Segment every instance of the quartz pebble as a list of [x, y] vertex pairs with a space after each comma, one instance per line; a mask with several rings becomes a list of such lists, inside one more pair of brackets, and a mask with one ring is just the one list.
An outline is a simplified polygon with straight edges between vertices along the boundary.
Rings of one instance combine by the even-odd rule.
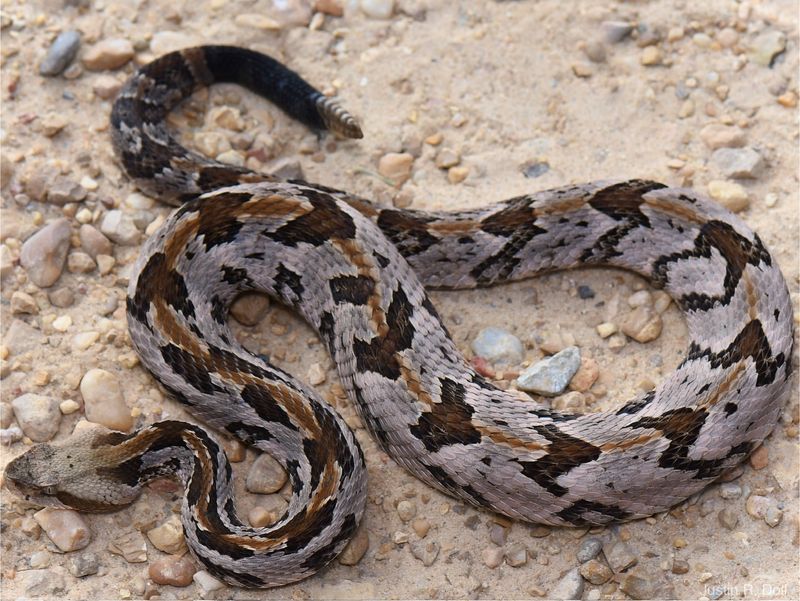
[[474, 353], [490, 362], [514, 365], [522, 361], [523, 353], [523, 346], [520, 340], [508, 331], [495, 327], [489, 327], [481, 330], [473, 341], [471, 347]]
[[749, 196], [746, 190], [738, 183], [721, 180], [713, 180], [708, 183], [707, 189], [710, 196], [728, 209], [734, 212], [738, 212], [747, 209], [750, 204]]
[[372, 18], [387, 19], [391, 17], [394, 11], [394, 0], [359, 0], [358, 3], [362, 12], [366, 15]]
[[762, 66], [769, 67], [776, 56], [784, 51], [786, 47], [786, 37], [784, 33], [776, 30], [768, 30], [756, 36], [751, 45], [748, 54], [751, 61]]
[[525, 369], [516, 381], [518, 387], [523, 390], [546, 396], [556, 396], [564, 391], [572, 378], [579, 368], [581, 362], [580, 349], [574, 346], [570, 346], [550, 357], [544, 359]]
[[91, 541], [91, 531], [81, 515], [77, 512], [70, 509], [64, 509], [48, 507], [35, 513], [33, 517], [51, 541], [63, 552], [69, 552], [79, 550], [86, 547]]
[[27, 393], [14, 399], [11, 404], [18, 424], [24, 434], [34, 442], [41, 442], [48, 441], [56, 435], [60, 424], [61, 416], [57, 402], [52, 398], [32, 393]]
[[287, 474], [279, 463], [269, 454], [263, 453], [255, 459], [248, 473], [246, 481], [246, 487], [248, 491], [263, 494], [274, 493], [280, 490], [287, 480]]
[[98, 71], [103, 70], [110, 70], [118, 68], [127, 63], [134, 55], [134, 48], [130, 41], [118, 38], [102, 40], [87, 50], [82, 58], [82, 62], [87, 69]]
[[147, 561], [147, 548], [145, 540], [140, 532], [136, 530], [129, 530], [116, 537], [108, 543], [108, 549], [111, 553], [122, 556], [128, 563], [143, 563]]
[[620, 329], [628, 336], [641, 343], [649, 342], [658, 338], [662, 330], [662, 320], [659, 314], [651, 307], [647, 305], [643, 305], [638, 307], [623, 317], [620, 321]]
[[369, 547], [369, 536], [365, 527], [363, 525], [358, 528], [353, 536], [338, 558], [339, 563], [343, 565], [352, 566], [358, 564], [365, 554]]
[[89, 552], [75, 555], [70, 555], [67, 564], [67, 568], [70, 574], [76, 578], [80, 578], [95, 574], [99, 571], [100, 564], [98, 556], [94, 553]]
[[40, 287], [46, 288], [52, 285], [60, 276], [65, 264], [69, 248], [71, 231], [68, 219], [60, 218], [42, 228], [26, 240], [22, 247], [20, 255], [20, 263], [25, 270], [31, 282]]
[[398, 187], [408, 180], [411, 175], [411, 171], [414, 160], [413, 154], [405, 153], [387, 153], [380, 158], [378, 165], [378, 170], [381, 175], [389, 179]]
[[72, 318], [68, 315], [61, 315], [54, 320], [51, 325], [54, 330], [58, 332], [65, 332], [71, 327], [72, 323]]
[[148, 575], [156, 584], [169, 585], [179, 587], [185, 587], [192, 583], [194, 574], [197, 569], [192, 559], [188, 556], [169, 556], [161, 558], [151, 563], [148, 569]]
[[173, 515], [165, 522], [159, 526], [150, 530], [146, 533], [147, 537], [156, 548], [166, 553], [177, 555], [183, 554], [186, 550], [183, 529], [180, 519], [177, 515]]
[[115, 209], [107, 212], [102, 221], [100, 227], [100, 231], [111, 240], [116, 243], [125, 246], [138, 245], [141, 235], [134, 222], [131, 216], [118, 209]]
[[757, 177], [763, 171], [764, 165], [761, 155], [755, 150], [749, 147], [742, 148], [720, 148], [714, 151], [711, 157], [711, 164], [726, 177], [738, 179], [752, 179]]
[[59, 409], [63, 415], [67, 415], [71, 414], [77, 411], [81, 407], [78, 403], [71, 399], [67, 399], [59, 403]]
[[596, 330], [599, 336], [604, 339], [609, 337], [614, 334], [618, 331], [618, 327], [615, 323], [609, 322], [605, 322], [596, 326]]
[[306, 375], [309, 384], [316, 386], [321, 384], [325, 382], [327, 373], [320, 363], [316, 362], [310, 365]]
[[523, 545], [519, 543], [514, 543], [509, 546], [505, 553], [505, 562], [511, 567], [520, 567], [526, 564], [528, 559], [527, 548]]
[[208, 572], [204, 570], [196, 571], [192, 578], [196, 584], [201, 589], [203, 593], [209, 593], [220, 589], [224, 587], [225, 583], [217, 579]]
[[49, 48], [45, 57], [41, 63], [39, 69], [39, 73], [44, 76], [55, 76], [61, 74], [73, 60], [77, 53], [80, 46], [81, 36], [79, 32], [75, 30], [67, 30], [58, 35]]
[[745, 142], [745, 135], [738, 127], [721, 124], [713, 123], [705, 126], [700, 130], [700, 137], [707, 147], [712, 150], [716, 150], [720, 148], [736, 148], [744, 146]]
[[584, 589], [584, 581], [580, 573], [578, 568], [573, 568], [563, 575], [552, 590], [548, 594], [549, 598], [565, 600], [577, 600], [581, 599]]
[[133, 420], [130, 410], [125, 402], [122, 390], [117, 376], [103, 369], [90, 369], [82, 378], [80, 384], [80, 390], [84, 403], [85, 416], [88, 421], [93, 422], [114, 430], [129, 431], [133, 425]]

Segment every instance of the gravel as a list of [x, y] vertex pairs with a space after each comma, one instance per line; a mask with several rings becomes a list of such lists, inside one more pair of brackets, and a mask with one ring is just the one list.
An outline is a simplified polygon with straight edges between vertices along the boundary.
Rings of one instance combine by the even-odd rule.
[[579, 368], [581, 363], [580, 349], [574, 346], [570, 346], [550, 357], [545, 358], [524, 370], [516, 382], [518, 387], [523, 390], [546, 396], [556, 396], [564, 391], [572, 378]]
[[73, 60], [77, 54], [81, 41], [81, 36], [79, 32], [75, 30], [67, 30], [58, 35], [48, 50], [46, 56], [42, 61], [39, 68], [39, 73], [44, 76], [55, 76], [61, 74]]

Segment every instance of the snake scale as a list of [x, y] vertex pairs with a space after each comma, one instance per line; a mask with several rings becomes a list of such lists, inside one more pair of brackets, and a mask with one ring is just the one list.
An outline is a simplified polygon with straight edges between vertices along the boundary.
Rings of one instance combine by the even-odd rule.
[[[738, 217], [694, 192], [647, 181], [598, 182], [538, 192], [466, 212], [430, 212], [384, 208], [341, 191], [301, 181], [285, 181], [205, 158], [184, 148], [170, 134], [165, 123], [169, 110], [200, 87], [223, 81], [245, 85], [310, 127], [360, 139], [362, 133], [352, 116], [280, 63], [264, 55], [237, 47], [205, 46], [168, 54], [139, 69], [123, 88], [111, 111], [113, 145], [125, 170], [145, 192], [179, 207], [146, 242], [131, 276], [127, 305], [130, 337], [144, 364], [175, 398], [206, 424], [274, 456], [286, 468], [293, 492], [287, 513], [270, 527], [252, 528], [238, 519], [232, 499], [231, 470], [220, 445], [200, 426], [174, 421], [157, 422], [131, 434], [89, 432], [59, 444], [40, 444], [8, 465], [5, 483], [32, 501], [87, 510], [109, 510], [132, 502], [145, 481], [170, 473], [185, 483], [182, 520], [190, 551], [210, 572], [236, 586], [269, 587], [294, 582], [319, 570], [343, 549], [362, 517], [367, 492], [364, 456], [349, 426], [312, 388], [240, 346], [226, 325], [228, 306], [241, 291], [264, 291], [294, 309], [319, 333], [336, 365], [343, 386], [373, 438], [397, 462], [422, 481], [460, 500], [522, 521], [575, 526], [629, 520], [661, 512], [697, 492], [748, 455], [774, 429], [789, 385], [793, 339], [791, 306], [784, 277], [760, 239]], [[657, 388], [609, 411], [579, 415], [559, 413], [494, 387], [463, 359], [426, 294], [426, 287], [469, 288], [516, 280], [552, 270], [600, 264], [633, 270], [669, 293], [686, 316], [691, 343], [683, 361]]]

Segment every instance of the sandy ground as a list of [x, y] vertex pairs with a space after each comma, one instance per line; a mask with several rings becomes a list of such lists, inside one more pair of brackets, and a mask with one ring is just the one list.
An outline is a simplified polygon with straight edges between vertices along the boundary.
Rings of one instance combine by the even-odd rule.
[[[364, 141], [321, 142], [260, 99], [227, 85], [201, 95], [175, 119], [182, 129], [235, 134], [202, 120], [208, 106], [235, 105], [264, 149], [250, 164], [280, 156], [298, 159], [307, 178], [382, 201], [420, 208], [463, 208], [567, 183], [637, 177], [706, 190], [710, 180], [724, 180], [699, 132], [708, 123], [734, 124], [766, 162], [756, 179], [739, 180], [751, 202], [740, 215], [757, 230], [783, 268], [798, 310], [798, 3], [774, 1], [494, 2], [397, 1], [390, 19], [372, 18], [349, 6], [344, 17], [314, 17], [311, 26], [280, 26], [236, 15], [276, 16], [271, 2], [258, 0], [4, 1], [2, 49], [3, 240], [11, 263], [3, 278], [1, 313], [4, 336], [16, 319], [29, 325], [40, 343], [12, 354], [4, 337], [2, 402], [7, 403], [26, 391], [81, 404], [80, 378], [96, 366], [115, 374], [139, 425], [165, 417], [187, 417], [134, 359], [125, 335], [124, 304], [104, 315], [110, 296], [121, 301], [138, 245], [114, 245], [115, 266], [108, 272], [63, 273], [54, 288], [69, 287], [76, 295], [70, 307], [52, 306], [46, 290], [31, 284], [17, 261], [21, 242], [41, 225], [65, 215], [77, 233], [76, 214], [86, 207], [96, 225], [111, 207], [134, 213], [124, 201], [134, 189], [114, 164], [106, 127], [111, 102], [100, 97], [112, 77], [117, 83], [160, 50], [195, 43], [231, 43], [271, 52], [325, 91], [337, 89], [344, 105], [362, 120]], [[768, 465], [744, 466], [738, 498], [724, 499], [716, 486], [665, 515], [593, 532], [553, 529], [547, 536], [526, 524], [512, 524], [506, 545], [524, 544], [530, 558], [520, 567], [485, 565], [494, 517], [461, 505], [414, 480], [380, 452], [362, 428], [357, 433], [367, 456], [371, 480], [365, 525], [370, 548], [355, 566], [337, 565], [295, 586], [260, 593], [225, 587], [204, 596], [241, 599], [380, 598], [534, 598], [553, 594], [562, 576], [579, 565], [575, 555], [588, 536], [628, 544], [638, 563], [602, 586], [584, 583], [583, 599], [626, 599], [621, 586], [632, 573], [650, 586], [642, 598], [798, 599], [798, 399], [795, 387], [782, 420], [768, 441]], [[674, 307], [666, 312], [662, 336], [646, 346], [632, 341], [616, 353], [594, 331], [613, 305], [643, 285], [634, 275], [610, 270], [583, 270], [486, 290], [432, 295], [448, 327], [465, 354], [480, 327], [506, 327], [526, 343], [526, 362], [541, 358], [541, 341], [571, 338], [600, 364], [600, 378], [588, 395], [593, 410], [612, 406], [676, 366], [685, 351], [686, 327]], [[179, 506], [175, 490], [150, 490], [131, 508], [114, 514], [85, 516], [94, 535], [85, 551], [99, 554], [100, 573], [77, 579], [66, 570], [71, 554], [60, 553], [43, 533], [26, 534], [20, 526], [35, 512], [2, 492], [2, 598], [54, 596], [71, 599], [136, 598], [190, 599], [205, 595], [200, 589], [148, 583], [148, 564], [165, 555], [148, 543], [146, 563], [131, 563], [106, 551], [108, 542], [145, 512], [161, 523]], [[273, 307], [258, 327], [235, 327], [247, 347], [272, 354], [284, 368], [304, 378], [311, 363], [331, 364], [310, 329], [279, 307]], [[124, 37], [137, 48], [133, 62], [112, 71], [73, 70], [69, 77], [41, 78], [37, 67], [54, 37], [69, 27], [83, 33], [79, 59], [98, 41]], [[33, 185], [60, 174], [89, 187], [85, 199], [61, 206], [35, 200]], [[378, 159], [386, 153], [405, 151], [415, 156], [410, 180], [398, 189], [377, 176]], [[785, 48], [768, 67], [751, 59], [750, 49], [764, 32], [784, 32]], [[784, 519], [774, 528], [746, 513], [750, 494], [766, 495], [781, 507]], [[468, 170], [465, 180], [452, 184], [434, 159], [443, 146], [455, 150]], [[409, 499], [432, 527], [423, 540], [397, 515], [396, 502]], [[59, 584], [42, 593], [28, 589], [32, 555], [36, 558]], [[603, 20], [634, 22], [640, 30], [618, 43], [604, 41]], [[32, 296], [36, 314], [15, 314], [10, 299], [17, 290]], [[76, 334], [98, 330], [98, 342], [76, 352], [70, 342]], [[438, 544], [438, 557], [426, 567], [411, 549]], [[596, 41], [601, 40], [606, 60], [590, 62], [584, 48]], [[66, 437], [82, 414], [64, 415], [56, 440]], [[138, 218], [142, 227], [170, 210], [157, 204]], [[27, 448], [22, 440], [2, 449], [3, 464]], [[717, 514], [726, 508], [739, 517], [733, 529], [723, 528]], [[654, 57], [641, 45], [653, 34], [659, 64], [643, 65]], [[335, 394], [336, 376], [329, 368], [322, 394]], [[575, 291], [580, 284], [593, 288], [596, 298], [583, 301]], [[59, 115], [67, 124], [53, 136], [47, 126]], [[674, 559], [688, 561], [687, 573], [673, 574]], [[73, 321], [64, 332], [52, 326], [64, 314]], [[538, 178], [522, 175], [533, 164], [544, 165]], [[439, 147], [422, 141], [437, 133], [444, 138]], [[258, 502], [254, 495], [242, 493], [244, 508]], [[236, 471], [245, 475], [251, 455]], [[344, 414], [353, 416], [348, 403], [340, 401]]]

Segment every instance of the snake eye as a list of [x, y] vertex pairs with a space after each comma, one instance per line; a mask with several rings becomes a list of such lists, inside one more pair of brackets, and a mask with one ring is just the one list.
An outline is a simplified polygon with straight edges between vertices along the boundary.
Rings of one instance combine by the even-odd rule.
[[57, 491], [57, 487], [55, 486], [46, 486], [42, 488], [42, 492], [46, 495], [50, 496], [54, 496], [55, 495]]

